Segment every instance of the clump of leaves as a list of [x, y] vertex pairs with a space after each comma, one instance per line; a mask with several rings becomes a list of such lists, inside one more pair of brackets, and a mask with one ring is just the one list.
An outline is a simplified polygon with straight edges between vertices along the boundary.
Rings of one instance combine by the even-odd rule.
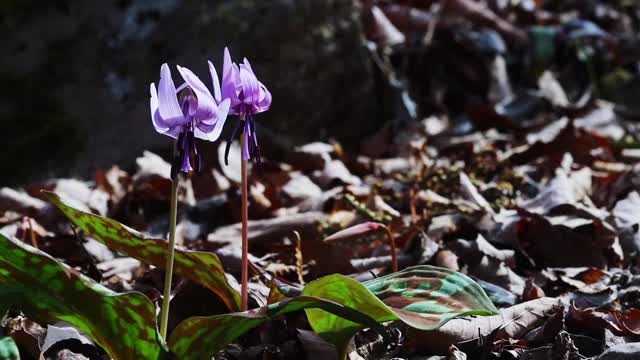
[[[496, 309], [479, 285], [465, 275], [441, 268], [422, 266], [407, 269], [363, 284], [346, 276], [335, 274], [310, 282], [297, 297], [279, 296], [280, 301], [255, 310], [214, 316], [189, 318], [180, 323], [169, 337], [168, 350], [156, 328], [155, 309], [151, 301], [142, 294], [136, 292], [121, 294], [111, 291], [41, 251], [0, 235], [0, 288], [2, 311], [14, 305], [34, 319], [46, 322], [67, 321], [85, 332], [116, 359], [158, 359], [173, 351], [182, 360], [209, 358], [245, 333], [269, 320], [290, 312], [305, 310], [311, 327], [321, 336], [335, 345], [344, 358], [346, 345], [354, 334], [365, 327], [373, 328], [391, 341], [383, 322], [399, 320], [415, 328], [425, 330], [437, 328], [456, 316], [473, 314], [480, 315], [494, 315]], [[154, 265], [162, 266], [167, 246], [163, 240], [146, 238], [116, 221], [77, 210], [66, 204], [56, 194], [48, 193], [48, 197], [78, 226], [90, 235], [114, 249]], [[176, 269], [178, 273], [203, 285], [222, 297], [231, 309], [237, 308], [237, 292], [230, 287], [217, 257], [211, 253], [176, 250]]]

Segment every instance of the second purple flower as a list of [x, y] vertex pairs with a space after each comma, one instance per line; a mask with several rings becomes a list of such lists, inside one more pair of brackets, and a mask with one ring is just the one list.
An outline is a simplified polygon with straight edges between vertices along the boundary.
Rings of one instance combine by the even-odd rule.
[[[259, 164], [261, 160], [260, 150], [257, 139], [254, 120], [254, 115], [266, 111], [270, 108], [272, 99], [271, 94], [263, 83], [258, 80], [250, 65], [249, 61], [245, 58], [243, 62], [239, 65], [232, 62], [229, 50], [225, 47], [221, 92], [221, 99], [230, 99], [230, 107], [229, 114], [238, 115], [240, 120], [236, 125], [230, 139], [227, 143], [225, 155], [225, 161], [228, 165], [228, 155], [231, 142], [235, 137], [239, 129], [243, 127], [244, 145], [242, 150], [242, 154], [244, 161], [254, 157]], [[210, 62], [209, 64], [212, 74], [216, 72], [213, 66]], [[216, 85], [214, 79], [214, 90], [217, 91]], [[213, 76], [215, 80], [218, 76]]]

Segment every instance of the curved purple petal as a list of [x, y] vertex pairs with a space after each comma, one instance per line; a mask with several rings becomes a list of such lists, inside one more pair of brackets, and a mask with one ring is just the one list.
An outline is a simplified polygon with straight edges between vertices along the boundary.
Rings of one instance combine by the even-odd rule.
[[182, 99], [182, 103], [183, 113], [186, 113], [189, 117], [193, 118], [196, 114], [198, 109], [198, 100], [196, 96], [191, 93], [190, 93]]
[[259, 85], [258, 81], [255, 76], [245, 64], [240, 64], [240, 76], [242, 87], [243, 94], [244, 96], [243, 101], [245, 104], [254, 105], [258, 103], [259, 97]]
[[265, 86], [257, 78], [248, 59], [244, 58], [242, 63], [239, 66], [231, 61], [229, 50], [225, 47], [222, 83], [222, 99], [229, 98], [231, 101], [231, 108], [229, 113], [233, 115], [253, 114], [263, 112], [270, 108], [272, 100], [271, 94]]
[[230, 107], [230, 99], [225, 99], [218, 108], [217, 123], [216, 121], [215, 127], [212, 132], [208, 134], [210, 141], [214, 141], [219, 138], [223, 129]]
[[152, 121], [154, 127], [157, 132], [171, 137], [176, 138], [182, 127], [181, 125], [176, 125], [175, 123], [171, 123], [164, 120], [160, 114], [159, 110], [158, 97], [154, 82], [150, 86], [150, 106]]
[[263, 83], [258, 80], [252, 68], [248, 59], [244, 58], [243, 62], [245, 66], [244, 68], [249, 71], [254, 78], [256, 78], [258, 85], [257, 100], [254, 92], [254, 98], [252, 99], [252, 103], [254, 106], [255, 112], [258, 113], [263, 112], [269, 109], [271, 104], [271, 94]]
[[222, 76], [221, 95], [223, 99], [228, 98], [233, 102], [236, 97], [237, 99], [236, 87], [236, 83], [234, 67], [228, 48], [225, 47], [224, 54], [223, 71]]
[[195, 136], [201, 139], [209, 141], [216, 141], [220, 136], [224, 126], [226, 120], [230, 105], [230, 99], [226, 99], [219, 105], [218, 110], [217, 121], [213, 124], [208, 124], [200, 122], [196, 124]]
[[190, 115], [194, 116], [198, 120], [208, 120], [215, 119], [217, 112], [217, 106], [213, 97], [202, 81], [190, 70], [181, 66], [177, 66], [178, 71], [194, 93], [197, 99], [197, 107], [194, 114], [190, 105]]
[[158, 133], [164, 133], [168, 128], [159, 116], [158, 109], [158, 101], [156, 88], [154, 83], [150, 83], [150, 109], [153, 126]]
[[242, 84], [240, 79], [239, 70], [238, 66], [233, 62], [232, 67], [232, 75], [233, 83], [232, 81], [233, 90], [230, 97], [231, 101], [231, 113], [234, 114], [239, 115], [241, 111], [240, 105], [242, 104], [242, 100], [239, 98], [239, 94], [242, 92]]
[[166, 130], [163, 134], [173, 138], [176, 139], [177, 139], [179, 135], [183, 130], [183, 126], [177, 125], [179, 126], [174, 126]]
[[243, 60], [244, 65], [245, 65], [249, 72], [255, 76], [255, 73], [254, 73], [250, 64], [247, 58], [245, 57]]
[[158, 109], [159, 115], [167, 125], [173, 126], [172, 125], [182, 124], [187, 121], [185, 120], [177, 98], [175, 85], [172, 79], [170, 69], [166, 63], [161, 66], [161, 77], [158, 88]]
[[210, 140], [209, 135], [209, 134], [215, 127], [215, 123], [214, 125], [198, 124], [194, 129], [194, 136], [197, 138], [208, 141], [213, 141], [215, 140]]
[[271, 94], [268, 90], [265, 85], [259, 82], [260, 90], [259, 103], [258, 101], [257, 108], [257, 113], [266, 111], [270, 108], [272, 100], [272, 98]]
[[222, 101], [222, 99], [220, 83], [217, 72], [214, 66], [211, 62], [212, 61], [208, 61], [209, 70], [211, 75], [212, 79], [214, 94], [214, 98], [218, 104]]

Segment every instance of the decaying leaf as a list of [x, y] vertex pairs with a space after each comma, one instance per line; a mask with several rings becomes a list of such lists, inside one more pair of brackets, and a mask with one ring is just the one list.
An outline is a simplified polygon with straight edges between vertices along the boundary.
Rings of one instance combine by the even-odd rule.
[[463, 261], [468, 264], [470, 274], [481, 279], [502, 287], [515, 294], [522, 294], [524, 287], [524, 280], [511, 269], [515, 264], [515, 253], [511, 250], [499, 250], [492, 245], [479, 234], [475, 241], [469, 241], [460, 239], [450, 245], [450, 246]]
[[559, 214], [554, 217], [546, 218], [540, 215], [520, 210], [521, 217], [517, 225], [517, 241], [519, 249], [538, 265], [575, 267], [584, 266], [604, 267], [608, 265], [617, 265], [622, 262], [623, 254], [616, 234], [612, 227], [605, 222], [597, 218], [588, 218]]
[[544, 323], [545, 320], [563, 308], [557, 299], [549, 298], [541, 298], [499, 310], [500, 315], [481, 317], [465, 317], [454, 319], [436, 330], [430, 331], [411, 331], [410, 337], [415, 345], [425, 350], [443, 352], [452, 344], [477, 340], [481, 336], [486, 336], [495, 331], [503, 337], [517, 339], [523, 337], [527, 332]]

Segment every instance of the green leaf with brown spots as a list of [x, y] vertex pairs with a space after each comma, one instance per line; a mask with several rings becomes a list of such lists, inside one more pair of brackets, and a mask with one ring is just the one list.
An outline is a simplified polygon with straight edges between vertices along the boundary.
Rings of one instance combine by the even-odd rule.
[[45, 323], [65, 321], [74, 325], [89, 336], [115, 359], [133, 360], [144, 359], [160, 359], [167, 355], [156, 327], [155, 307], [143, 294], [135, 292], [121, 294], [112, 291], [41, 251], [17, 240], [12, 240], [0, 234], [0, 297], [3, 306], [12, 306], [24, 312], [29, 318]]
[[425, 330], [438, 328], [454, 317], [468, 315], [497, 315], [497, 310], [477, 283], [465, 275], [446, 269], [428, 266], [417, 266], [363, 283], [339, 274], [330, 275], [311, 282], [303, 290], [301, 296], [285, 300], [254, 311], [208, 317], [195, 317], [184, 320], [171, 335], [168, 346], [181, 358], [188, 359], [209, 358], [226, 345], [253, 328], [274, 317], [293, 311], [304, 309], [312, 328], [322, 337], [334, 344], [343, 357], [345, 346], [355, 333], [365, 327], [372, 327], [385, 334], [378, 323], [400, 320], [416, 328]]
[[393, 310], [400, 320], [413, 327], [424, 330], [429, 330], [440, 327], [447, 321], [457, 316], [474, 315], [494, 315], [498, 313], [495, 307], [482, 288], [472, 279], [464, 274], [443, 268], [424, 265], [413, 267], [391, 274], [374, 279], [364, 283], [367, 288]]
[[[442, 268], [427, 266], [416, 266], [405, 270], [374, 279], [363, 284], [342, 275], [330, 275], [318, 281], [309, 283], [303, 290], [302, 295], [310, 295], [333, 301], [354, 309], [380, 322], [400, 320], [412, 327], [424, 330], [436, 329], [454, 317], [468, 315], [495, 315], [497, 310], [477, 283], [464, 274]], [[362, 327], [346, 319], [315, 309], [306, 310], [309, 321], [314, 330], [339, 349]]]
[[209, 359], [228, 344], [254, 328], [269, 320], [285, 314], [306, 309], [319, 309], [343, 318], [350, 319], [354, 324], [361, 323], [373, 328], [386, 335], [384, 328], [374, 319], [341, 304], [310, 296], [301, 296], [294, 298], [288, 298], [282, 301], [258, 309], [245, 312], [205, 317], [192, 317], [183, 321], [175, 328], [170, 337], [168, 343], [171, 350], [181, 360]]
[[[75, 209], [69, 205], [55, 193], [49, 192], [44, 192], [45, 196], [53, 203], [58, 206], [71, 221], [90, 236], [114, 250], [144, 262], [163, 269], [167, 263], [165, 254], [168, 248], [167, 240], [148, 238], [134, 230], [114, 220]], [[222, 299], [230, 310], [237, 311], [240, 307], [240, 294], [228, 282], [223, 268], [219, 259], [215, 254], [207, 252], [191, 251], [176, 247], [173, 273], [200, 284], [214, 292]]]
[[[303, 290], [301, 295], [313, 296], [341, 304], [374, 319], [379, 323], [398, 319], [393, 311], [382, 302], [361, 283], [348, 277], [338, 274], [333, 274], [307, 284]], [[306, 314], [312, 329], [327, 341], [335, 345], [339, 352], [344, 350], [351, 337], [364, 327], [362, 323], [334, 314], [328, 313], [322, 309], [306, 309]]]

